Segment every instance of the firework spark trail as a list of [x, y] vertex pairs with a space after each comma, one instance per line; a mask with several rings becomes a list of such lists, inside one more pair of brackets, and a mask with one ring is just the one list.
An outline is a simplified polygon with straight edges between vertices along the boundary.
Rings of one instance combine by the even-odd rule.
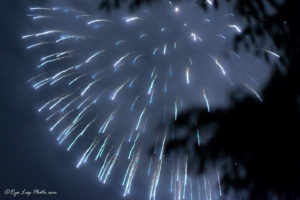
[[127, 41], [121, 40], [119, 42], [118, 40], [115, 44], [115, 46], [117, 46], [121, 44], [121, 43], [125, 43]]
[[[86, 146], [76, 166], [78, 168], [88, 161], [92, 155], [96, 163], [102, 163], [98, 176], [99, 180], [105, 184], [118, 160], [125, 160], [130, 163], [124, 173], [122, 184], [124, 188], [123, 196], [129, 196], [134, 177], [137, 173], [139, 160], [143, 159], [148, 136], [159, 121], [161, 116], [165, 129], [162, 136], [154, 136], [155, 148], [147, 166], [147, 175], [152, 176], [149, 199], [156, 199], [159, 182], [162, 178], [163, 164], [169, 166], [168, 162], [164, 158], [164, 150], [168, 138], [176, 139], [176, 132], [169, 127], [168, 117], [173, 115], [173, 121], [178, 119], [179, 111], [190, 104], [189, 99], [193, 99], [200, 85], [207, 110], [211, 112], [211, 106], [205, 89], [209, 90], [209, 99], [214, 103], [213, 91], [201, 81], [202, 77], [209, 76], [210, 71], [203, 75], [202, 66], [205, 60], [211, 66], [212, 73], [218, 73], [219, 69], [233, 87], [236, 82], [233, 76], [234, 72], [229, 65], [223, 66], [220, 61], [222, 57], [208, 49], [206, 54], [199, 59], [196, 48], [202, 53], [204, 43], [209, 41], [208, 36], [218, 38], [218, 42], [232, 39], [235, 34], [242, 34], [242, 28], [237, 24], [227, 21], [214, 33], [205, 33], [204, 26], [215, 23], [209, 16], [201, 16], [201, 27], [194, 26], [186, 13], [186, 9], [169, 0], [167, 4], [169, 10], [164, 11], [164, 17], [157, 16], [149, 11], [132, 16], [112, 17], [94, 16], [76, 9], [59, 7], [30, 7], [28, 16], [34, 21], [44, 22], [47, 28], [33, 33], [23, 35], [21, 40], [28, 41], [27, 50], [39, 50], [43, 48], [50, 51], [40, 57], [39, 62], [35, 66], [41, 73], [28, 81], [35, 90], [45, 89], [47, 85], [60, 94], [50, 98], [38, 108], [38, 112], [47, 112], [46, 120], [51, 123], [50, 132], [60, 132], [56, 139], [61, 144], [68, 141], [67, 152], [80, 140], [84, 140], [91, 131], [97, 129], [99, 134]], [[187, 173], [187, 167], [188, 155], [177, 158], [178, 163], [172, 161], [172, 169], [170, 175], [170, 189], [174, 199], [201, 198], [199, 179], [195, 182]], [[214, 198], [212, 178], [204, 176], [204, 189], [203, 196], [208, 200]], [[81, 30], [69, 30], [58, 21], [64, 17], [68, 20], [72, 20]], [[261, 101], [261, 97], [254, 89], [241, 80], [239, 83], [249, 90]], [[219, 188], [219, 195], [222, 195], [219, 172], [217, 168], [215, 181]], [[279, 59], [279, 54], [263, 48], [258, 49]], [[197, 127], [195, 141], [200, 146], [200, 132]], [[181, 30], [182, 39], [178, 40], [171, 36]], [[164, 18], [171, 16], [175, 24], [165, 23]], [[231, 52], [239, 62], [243, 59], [242, 55]], [[213, 7], [213, 0], [204, 1], [209, 7]], [[225, 19], [236, 16], [231, 13], [223, 15]], [[127, 125], [119, 128], [113, 126], [120, 122]], [[93, 114], [97, 109], [101, 112], [96, 118]], [[116, 132], [123, 132], [128, 135], [117, 136]], [[186, 96], [185, 91], [190, 92], [191, 96]], [[57, 19], [57, 25], [50, 24]], [[127, 152], [121, 152], [126, 145]], [[104, 31], [111, 32], [105, 36]], [[199, 184], [195, 190], [194, 183]], [[179, 161], [183, 161], [183, 165], [179, 165]], [[123, 141], [128, 137], [128, 143]], [[141, 25], [150, 27], [145, 29]], [[52, 52], [48, 49], [57, 49]]]
[[98, 144], [99, 140], [94, 140], [89, 147], [85, 152], [81, 158], [76, 166], [76, 168], [79, 168], [83, 161], [84, 163], [86, 159], [87, 159], [90, 151], [93, 151], [94, 147]]
[[[132, 158], [132, 161], [129, 166], [127, 170], [128, 170], [130, 166], [130, 169], [129, 176], [128, 176], [126, 185], [125, 190], [123, 196], [125, 196], [129, 194], [130, 192], [132, 181], [135, 174], [137, 170], [137, 166], [140, 154], [140, 150], [139, 150], [136, 155]], [[122, 184], [123, 185], [124, 185], [126, 176], [125, 174], [124, 180]], [[129, 171], [126, 171], [126, 175], [128, 172]]]
[[207, 111], [210, 112], [210, 108], [208, 99], [207, 98], [205, 89], [203, 89], [202, 94], [203, 92], [203, 96], [205, 100], [207, 108]]
[[95, 158], [95, 161], [102, 156], [102, 154], [107, 144], [107, 142], [110, 137], [110, 135], [108, 135], [105, 139], [98, 152]]
[[178, 103], [178, 97], [176, 97], [176, 100], [174, 104], [174, 111], [175, 109], [174, 116], [174, 120], [176, 121], [177, 120], [178, 110], [177, 101]]
[[280, 58], [280, 54], [279, 56], [277, 53], [267, 50], [263, 49], [264, 52], [265, 50], [265, 52], [270, 54], [278, 58]]
[[138, 59], [144, 55], [142, 54], [140, 54], [136, 56], [133, 61], [133, 64], [135, 64]]
[[68, 51], [59, 52], [52, 54], [48, 55], [41, 58], [40, 61], [44, 61], [50, 58], [55, 57], [57, 58], [61, 56], [72, 52], [72, 50], [70, 50]]
[[157, 54], [156, 53], [159, 49], [160, 48], [155, 48], [153, 52], [153, 55]]
[[[178, 199], [182, 199], [180, 198], [181, 196], [181, 181], [179, 181], [180, 175], [179, 163], [179, 159], [178, 158], [177, 169], [176, 177], [175, 188], [175, 194], [177, 198]], [[177, 189], [177, 193], [176, 195], [176, 191]]]
[[129, 81], [129, 78], [128, 80], [124, 82], [124, 83], [114, 90], [113, 95], [112, 93], [111, 100], [113, 101], [118, 93], [120, 92], [120, 89], [121, 91], [124, 87]]
[[185, 163], [184, 168], [184, 181], [183, 194], [183, 198], [184, 200], [186, 196], [186, 192], [187, 178], [187, 172], [188, 164], [187, 163], [188, 157], [186, 154], [185, 158], [185, 162], [184, 165]]
[[104, 52], [106, 50], [101, 50], [99, 51], [98, 51], [89, 57], [85, 62], [86, 64], [90, 63], [92, 59], [93, 59], [97, 56]]
[[122, 186], [124, 186], [128, 176], [130, 169], [131, 169], [134, 162], [134, 158], [131, 158], [130, 164], [128, 166], [125, 174], [123, 179]]
[[253, 88], [248, 85], [249, 84], [244, 83], [245, 87], [249, 89], [250, 91], [254, 93], [257, 98], [262, 102], [263, 102], [262, 98], [260, 96]]
[[[79, 96], [77, 97], [76, 97], [73, 99], [61, 109], [61, 112], [64, 112], [69, 106], [80, 98], [80, 96]], [[78, 107], [77, 106], [77, 108], [78, 108]]]
[[94, 82], [91, 82], [85, 87], [81, 93], [81, 96], [84, 96], [89, 89], [99, 81], [103, 78], [97, 78], [99, 79], [92, 81]]
[[196, 131], [197, 139], [197, 145], [200, 146], [200, 135], [198, 127]]
[[96, 19], [91, 21], [90, 21], [86, 24], [90, 25], [95, 23], [104, 22], [113, 22], [107, 19]]
[[29, 49], [43, 45], [53, 43], [51, 42], [38, 42], [40, 43], [36, 43], [26, 47], [28, 48], [26, 49]]
[[163, 139], [162, 144], [161, 150], [159, 158], [161, 160], [163, 160], [163, 156], [165, 145], [167, 134], [167, 128], [166, 128]]
[[124, 19], [126, 23], [135, 22], [133, 21], [141, 20], [141, 18], [137, 17], [124, 17], [126, 18], [122, 18]]
[[151, 156], [148, 169], [147, 175], [149, 176], [151, 172], [152, 163], [153, 157], [154, 156]]
[[153, 89], [154, 84], [156, 79], [157, 79], [157, 73], [151, 83], [149, 88], [147, 94], [150, 95]]
[[174, 160], [172, 164], [171, 175], [170, 184], [170, 188], [171, 194], [173, 191], [173, 185], [174, 175], [173, 171], [174, 173]]
[[53, 117], [54, 116], [59, 113], [59, 110], [55, 111], [57, 112], [53, 112], [50, 116], [49, 114], [49, 117], [46, 118], [46, 121], [48, 121], [52, 119]]
[[221, 187], [220, 176], [218, 166], [217, 168], [217, 175], [218, 181], [219, 191], [219, 195], [222, 196], [222, 191]]
[[38, 112], [40, 112], [45, 108], [51, 103], [60, 97], [56, 97], [52, 99], [47, 102], [42, 106], [38, 109]]
[[[61, 75], [73, 69], [74, 69], [74, 67], [70, 67], [66, 69], [59, 72], [55, 74], [55, 75], [51, 78], [55, 80], [57, 78]], [[51, 85], [51, 84], [50, 83], [50, 85]]]
[[242, 32], [239, 26], [238, 26], [234, 24], [229, 24], [228, 27], [231, 28], [235, 29], [238, 33], [241, 33]]
[[69, 73], [71, 74], [67, 74], [54, 79], [54, 80], [50, 82], [50, 86], [54, 85], [56, 83], [61, 80], [73, 75], [74, 74], [76, 73]]
[[137, 124], [135, 130], [138, 130], [140, 126], [141, 120], [142, 119], [145, 112], [147, 108], [148, 107], [145, 107], [140, 114]]
[[216, 34], [216, 36], [221, 38], [225, 40], [226, 40], [226, 37], [224, 35], [220, 34]]
[[153, 199], [154, 200], [156, 199], [156, 195], [157, 189], [159, 183], [161, 172], [162, 165], [163, 161], [162, 159], [159, 159], [157, 167], [155, 172], [153, 178], [151, 186], [150, 195], [149, 200]]
[[[67, 148], [68, 152], [75, 143], [78, 139], [79, 137], [83, 136], [87, 129], [94, 121], [95, 120], [92, 121], [88, 124], [86, 126], [76, 137], [73, 141], [69, 146], [69, 147]], [[64, 134], [68, 135], [70, 134], [66, 133]], [[74, 124], [73, 122], [72, 124]]]
[[63, 31], [57, 30], [48, 30], [50, 31], [46, 31], [39, 33], [27, 35], [22, 36], [22, 39], [26, 39], [32, 37], [36, 37], [45, 36], [50, 34], [59, 33]]
[[77, 109], [79, 109], [92, 97], [90, 96], [86, 98], [77, 106]]
[[163, 50], [163, 55], [165, 55], [167, 50], [167, 44], [165, 42]]
[[200, 41], [201, 42], [202, 41], [201, 37], [199, 37], [196, 33], [192, 32], [190, 35], [192, 38], [194, 42]]
[[129, 53], [126, 54], [118, 59], [113, 65], [113, 67], [117, 68], [118, 66], [119, 68], [120, 63], [131, 54]]
[[74, 119], [72, 123], [76, 124], [79, 120], [79, 119], [83, 118], [82, 117], [85, 113], [94, 103], [95, 102], [92, 102], [83, 109], [82, 110]]
[[200, 190], [201, 192], [200, 185], [200, 181], [201, 180], [197, 179], [197, 187], [198, 195], [198, 199], [201, 199], [201, 193]]
[[212, 200], [212, 193], [211, 188], [210, 179], [207, 179], [208, 186], [209, 196], [209, 200]]
[[129, 152], [128, 157], [128, 161], [130, 159], [135, 146], [138, 139], [140, 135], [140, 132], [138, 132], [135, 139], [133, 144]]
[[[57, 137], [57, 142], [58, 140], [59, 144], [62, 144], [67, 137], [76, 129], [78, 128], [78, 125], [74, 125], [76, 126], [73, 126], [69, 128], [69, 127], [64, 131]], [[62, 139], [60, 138], [63, 137]], [[69, 148], [68, 150], [70, 150]]]
[[213, 56], [210, 57], [214, 60], [214, 61], [217, 66], [219, 67], [222, 72], [223, 75], [226, 76], [226, 71], [225, 71], [223, 66], [222, 66], [217, 58]]
[[113, 147], [111, 147], [108, 153], [107, 153], [101, 168], [98, 174], [99, 181], [100, 180], [102, 180], [103, 174], [103, 172], [107, 165], [107, 160], [110, 155], [111, 152]]
[[188, 179], [190, 180], [189, 184], [190, 182], [189, 187], [190, 185], [190, 200], [193, 200], [193, 188], [192, 179]]
[[56, 126], [63, 121], [63, 119], [67, 117], [70, 113], [74, 111], [74, 109], [70, 111], [63, 115], [50, 129], [50, 131], [53, 131]]
[[105, 133], [106, 130], [109, 124], [110, 124], [114, 117], [117, 111], [118, 110], [116, 110], [112, 112], [109, 116], [104, 122], [100, 128], [98, 132], [99, 133]]
[[190, 69], [191, 68], [187, 67], [186, 72], [186, 83], [189, 84], [190, 84]]
[[61, 39], [58, 39], [54, 42], [57, 43], [70, 39], [86, 39], [86, 38], [82, 36], [72, 35], [64, 35], [59, 38]]
[[205, 174], [204, 176], [204, 180], [203, 178], [204, 182], [204, 186], [205, 194], [205, 199], [207, 199], [208, 195], [207, 188], [208, 190], [207, 185], [207, 180]]
[[119, 155], [121, 149], [123, 145], [124, 139], [123, 140], [119, 146], [119, 147], [116, 152], [111, 163], [110, 164], [105, 176], [103, 182], [105, 184], [107, 180], [107, 179], [111, 173], [112, 170], [114, 166]]
[[71, 85], [78, 80], [83, 77], [87, 75], [85, 74], [83, 74], [81, 75], [77, 77], [76, 77], [67, 84], [70, 85]]
[[49, 110], [52, 110], [54, 108], [64, 100], [69, 97], [73, 94], [73, 92], [68, 94], [67, 94], [58, 99], [53, 105], [49, 107]]

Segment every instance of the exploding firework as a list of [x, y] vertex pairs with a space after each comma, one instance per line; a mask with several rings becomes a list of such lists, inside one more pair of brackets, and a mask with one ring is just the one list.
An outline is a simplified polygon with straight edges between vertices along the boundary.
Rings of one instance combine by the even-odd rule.
[[[41, 30], [21, 36], [28, 44], [27, 48], [39, 55], [40, 62], [36, 66], [39, 73], [28, 81], [34, 89], [44, 94], [38, 111], [44, 113], [50, 125], [49, 131], [55, 133], [58, 143], [66, 146], [67, 152], [76, 149], [82, 151], [81, 155], [76, 164], [77, 169], [92, 160], [99, 168], [97, 177], [104, 185], [108, 182], [112, 171], [121, 172], [121, 185], [123, 197], [129, 195], [136, 176], [149, 175], [149, 199], [156, 199], [162, 177], [170, 179], [170, 191], [175, 199], [211, 199], [222, 195], [219, 171], [217, 167], [207, 174], [199, 178], [188, 175], [189, 153], [168, 160], [164, 159], [164, 150], [167, 140], [176, 137], [170, 125], [177, 117], [180, 111], [193, 105], [202, 106], [209, 112], [225, 98], [217, 96], [225, 94], [222, 90], [228, 90], [241, 85], [259, 101], [263, 101], [257, 90], [259, 81], [253, 77], [255, 73], [251, 73], [250, 67], [261, 71], [263, 63], [246, 54], [240, 55], [228, 48], [235, 34], [242, 34], [241, 27], [233, 22], [237, 21], [233, 13], [219, 13], [212, 18], [210, 14], [204, 13], [192, 3], [176, 5], [170, 1], [160, 5], [159, 11], [144, 10], [128, 15], [121, 12], [109, 15], [99, 13], [93, 14], [72, 8], [58, 7], [31, 7], [28, 14]], [[194, 141], [200, 146], [202, 141], [201, 134], [198, 129]], [[156, 144], [151, 156], [146, 155], [150, 144]], [[224, 50], [229, 56], [231, 61], [226, 60], [219, 53]], [[280, 56], [270, 50], [260, 49], [275, 57]], [[212, 1], [206, 1], [208, 6], [212, 6]], [[164, 166], [168, 166], [172, 170], [164, 170]]]

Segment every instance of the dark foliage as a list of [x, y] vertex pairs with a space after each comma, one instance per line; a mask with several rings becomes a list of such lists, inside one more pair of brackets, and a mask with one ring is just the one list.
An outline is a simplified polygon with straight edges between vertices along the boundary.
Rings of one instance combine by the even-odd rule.
[[[242, 46], [254, 51], [258, 57], [263, 53], [257, 49], [263, 45], [265, 36], [270, 36], [276, 47], [282, 50], [281, 64], [286, 68], [283, 74], [278, 65], [274, 65], [274, 74], [269, 84], [263, 92], [264, 102], [260, 103], [250, 97], [241, 101], [233, 99], [234, 104], [229, 110], [216, 110], [210, 114], [196, 108], [182, 113], [175, 124], [175, 128], [186, 127], [187, 133], [185, 138], [169, 142], [167, 152], [182, 147], [186, 148], [196, 148], [196, 157], [200, 164], [200, 172], [204, 171], [207, 163], [214, 162], [223, 157], [231, 157], [238, 165], [232, 164], [222, 180], [226, 188], [232, 187], [236, 189], [250, 189], [250, 199], [268, 199], [269, 192], [273, 192], [279, 195], [280, 199], [300, 199], [300, 164], [299, 155], [300, 149], [298, 143], [300, 117], [299, 66], [299, 33], [298, 24], [299, 14], [297, 1], [287, 1], [281, 5], [269, 0], [276, 10], [274, 14], [269, 15], [261, 1], [241, 1], [235, 4], [235, 9], [248, 20], [248, 24], [243, 33], [249, 37], [237, 36], [234, 45], [236, 49]], [[189, 140], [194, 138], [196, 128], [200, 129], [212, 123], [217, 123], [215, 134], [211, 140], [199, 148], [196, 145], [192, 147], [188, 145]], [[239, 176], [239, 166], [243, 166], [246, 172], [246, 177]], [[197, 126], [188, 123], [197, 115]], [[265, 59], [269, 60], [268, 55], [264, 54]]]
[[[99, 6], [100, 9], [104, 9], [109, 12], [110, 11], [113, 9], [115, 9], [119, 8], [122, 4], [122, 3], [129, 2], [125, 0], [112, 0], [114, 1], [108, 0], [102, 0], [102, 1]], [[134, 10], [138, 9], [140, 5], [147, 4], [151, 4], [153, 2], [160, 1], [158, 0], [131, 0], [129, 5], [129, 9], [133, 11]]]

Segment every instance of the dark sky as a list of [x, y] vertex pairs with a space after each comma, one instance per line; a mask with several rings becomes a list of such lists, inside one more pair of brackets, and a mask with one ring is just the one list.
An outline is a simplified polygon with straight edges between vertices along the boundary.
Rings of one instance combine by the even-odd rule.
[[[0, 104], [1, 108], [0, 117], [1, 130], [0, 151], [0, 187], [1, 199], [13, 199], [11, 195], [2, 195], [6, 189], [14, 189], [19, 192], [24, 189], [28, 191], [35, 189], [57, 192], [59, 194], [46, 197], [48, 199], [120, 199], [122, 192], [119, 187], [114, 184], [101, 185], [95, 175], [95, 166], [76, 169], [75, 166], [78, 156], [67, 152], [64, 147], [60, 147], [53, 136], [49, 132], [49, 126], [37, 111], [40, 102], [41, 94], [34, 91], [26, 81], [36, 74], [36, 69], [38, 52], [31, 54], [26, 50], [26, 46], [21, 39], [22, 34], [32, 32], [32, 21], [27, 16], [29, 5], [40, 5], [35, 1], [1, 0], [0, 5], [0, 52], [1, 70], [0, 75], [1, 95]], [[210, 93], [213, 106], [228, 106], [228, 95], [233, 89], [222, 81], [216, 81], [221, 76], [217, 75], [211, 76], [203, 76], [202, 84], [207, 84], [211, 81], [215, 83], [207, 86]], [[247, 57], [244, 61], [226, 61], [227, 67], [238, 74], [245, 71], [257, 77], [261, 85], [256, 87], [260, 89], [268, 79], [269, 74], [268, 70], [259, 71], [263, 64], [256, 64], [256, 68], [249, 72], [250, 66], [257, 62], [253, 58], [242, 70], [238, 67], [251, 59]], [[210, 31], [214, 31], [220, 27], [230, 34], [228, 29], [224, 28], [225, 21], [215, 21], [215, 26], [202, 34], [207, 36], [207, 43], [203, 50], [205, 54], [212, 51], [217, 51], [217, 56], [223, 56], [223, 52], [230, 47], [231, 42], [221, 43], [209, 35]], [[135, 196], [130, 196], [129, 199], [140, 199], [139, 195], [144, 196], [143, 191], [149, 192], [145, 187], [149, 184], [143, 182], [143, 177], [138, 177], [137, 181], [139, 185]], [[183, 51], [194, 53], [194, 50], [188, 42], [180, 37], [180, 29], [177, 34], [171, 34], [169, 40], [181, 40], [184, 44]], [[165, 19], [162, 11], [155, 11], [156, 16], [162, 15], [162, 27], [165, 22], [177, 31], [172, 19]], [[191, 12], [176, 22], [191, 21], [191, 25], [197, 22], [193, 20], [194, 13]], [[211, 73], [220, 72], [215, 68], [206, 70], [200, 69], [199, 73]], [[31, 196], [30, 199], [45, 199], [46, 196]], [[211, 60], [207, 59], [202, 65], [212, 65]], [[212, 19], [219, 17], [226, 12], [219, 14], [212, 15]], [[192, 95], [196, 89], [194, 85], [188, 95]], [[198, 101], [187, 100], [189, 106]], [[76, 9], [83, 4], [74, 4]], [[123, 15], [124, 10], [114, 15]], [[153, 30], [148, 27], [140, 27], [146, 30]], [[90, 12], [95, 13], [97, 9], [91, 9]], [[202, 90], [198, 90], [198, 99]], [[74, 31], [78, 31], [78, 27], [74, 27]], [[27, 199], [22, 195], [20, 199]], [[166, 62], [164, 59], [157, 62]], [[236, 81], [241, 77], [236, 76]], [[174, 85], [175, 90], [178, 85]], [[197, 58], [201, 60], [201, 56]]]

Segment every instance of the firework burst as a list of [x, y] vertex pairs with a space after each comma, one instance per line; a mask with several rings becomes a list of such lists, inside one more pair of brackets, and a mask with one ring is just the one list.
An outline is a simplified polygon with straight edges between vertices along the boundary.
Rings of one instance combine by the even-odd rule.
[[[91, 14], [80, 10], [62, 7], [31, 7], [28, 14], [41, 30], [21, 36], [28, 43], [27, 48], [40, 56], [40, 62], [36, 64], [39, 74], [28, 81], [34, 89], [43, 93], [43, 102], [37, 111], [44, 113], [50, 125], [49, 131], [55, 133], [59, 144], [65, 145], [67, 150], [80, 149], [82, 153], [76, 164], [78, 168], [93, 160], [99, 168], [98, 179], [104, 184], [108, 182], [112, 171], [122, 172], [120, 185], [123, 189], [123, 196], [129, 195], [135, 178], [138, 174], [149, 175], [149, 199], [156, 199], [162, 176], [170, 179], [170, 191], [175, 199], [199, 198], [211, 199], [222, 195], [219, 172], [218, 167], [199, 179], [188, 175], [189, 154], [185, 154], [168, 160], [164, 159], [164, 150], [167, 139], [176, 137], [171, 130], [169, 121], [176, 120], [180, 111], [193, 105], [204, 106], [209, 113], [220, 102], [214, 93], [219, 93], [216, 88], [233, 88], [241, 85], [259, 101], [263, 100], [257, 91], [257, 81], [247, 68], [255, 66], [262, 67], [260, 62], [246, 55], [240, 55], [228, 49], [234, 35], [242, 33], [240, 25], [231, 22], [237, 21], [233, 13], [220, 13], [213, 17], [195, 7], [194, 3], [176, 5], [171, 1], [161, 5], [159, 14], [153, 10], [144, 10], [130, 15], [121, 13], [109, 15], [101, 14]], [[194, 142], [201, 146], [201, 134], [197, 129]], [[151, 156], [146, 155], [150, 144], [155, 144], [155, 148]], [[223, 49], [231, 58], [230, 62], [220, 55]], [[268, 50], [262, 50], [278, 58], [280, 56]], [[231, 66], [230, 63], [243, 66], [243, 69]], [[163, 130], [157, 128], [159, 124], [163, 124]], [[212, 1], [207, 1], [208, 7], [212, 6]], [[172, 170], [164, 170], [164, 166], [168, 166]]]

